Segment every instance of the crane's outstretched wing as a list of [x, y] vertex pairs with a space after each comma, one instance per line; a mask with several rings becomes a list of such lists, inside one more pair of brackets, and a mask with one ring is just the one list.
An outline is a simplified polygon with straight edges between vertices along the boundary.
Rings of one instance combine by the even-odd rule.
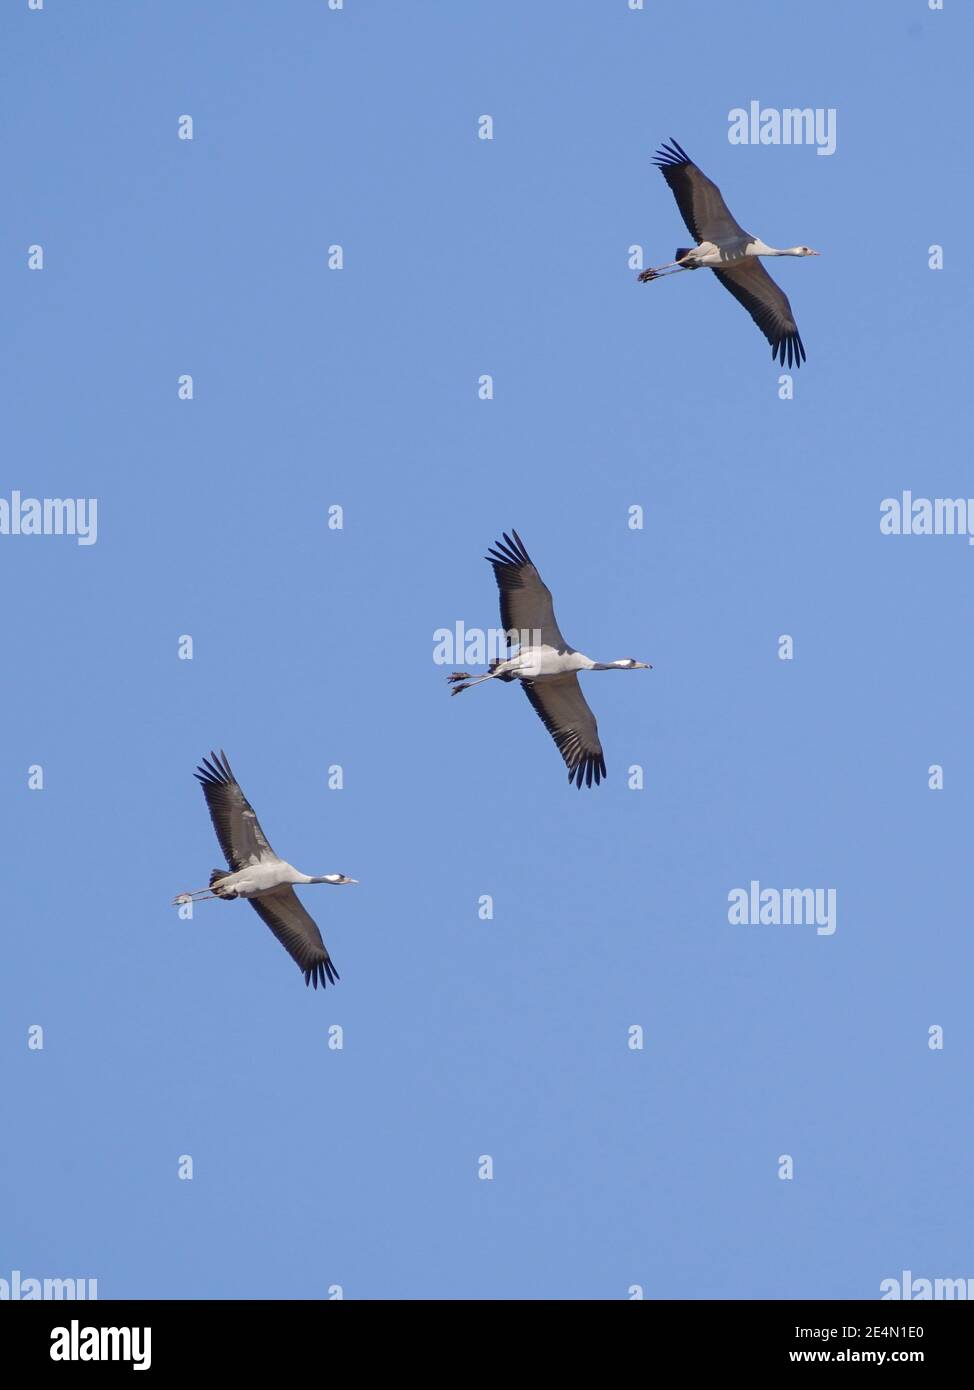
[[503, 541], [495, 544], [485, 558], [491, 563], [500, 594], [501, 621], [505, 630], [528, 634], [526, 645], [535, 645], [534, 632], [540, 633], [540, 643], [560, 651], [568, 648], [555, 619], [551, 594], [529, 556], [517, 532], [513, 530], [512, 537], [503, 532]]
[[747, 310], [771, 345], [773, 360], [777, 358], [783, 366], [799, 368], [806, 355], [788, 298], [756, 258], [750, 258], [725, 269], [711, 268], [720, 282]]
[[244, 795], [231, 770], [225, 754], [221, 751], [220, 757], [211, 751], [210, 759], [204, 758], [195, 775], [201, 783], [218, 841], [231, 869], [235, 871], [268, 857], [275, 857], [252, 808]]
[[697, 242], [716, 241], [725, 238], [748, 235], [732, 216], [717, 186], [694, 164], [675, 140], [671, 138], [669, 144], [664, 144], [657, 152], [655, 164], [660, 169], [674, 196], [687, 229]]
[[582, 693], [576, 673], [570, 672], [556, 676], [543, 677], [521, 683], [527, 697], [552, 736], [568, 768], [569, 783], [574, 781], [579, 788], [592, 785], [593, 777], [597, 786], [607, 773], [595, 718]]
[[325, 946], [317, 925], [305, 909], [292, 887], [286, 885], [247, 900], [303, 971], [306, 985], [313, 983], [317, 990], [319, 981], [324, 989], [327, 983], [335, 983], [339, 977]]

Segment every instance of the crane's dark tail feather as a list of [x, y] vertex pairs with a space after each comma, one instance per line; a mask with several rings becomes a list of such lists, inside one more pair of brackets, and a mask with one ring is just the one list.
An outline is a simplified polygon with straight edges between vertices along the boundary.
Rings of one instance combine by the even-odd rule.
[[685, 247], [683, 248], [677, 248], [674, 254], [674, 260], [679, 261], [690, 253], [693, 248]]
[[[225, 869], [215, 869], [210, 872], [209, 885], [211, 889], [221, 880], [229, 876], [229, 870]], [[228, 897], [237, 897], [236, 893], [222, 895]]]
[[[518, 678], [516, 671], [509, 671], [496, 677], [496, 678], [505, 683], [509, 683]], [[499, 657], [491, 660], [488, 667], [489, 674], [493, 674], [497, 669], [507, 658]]]

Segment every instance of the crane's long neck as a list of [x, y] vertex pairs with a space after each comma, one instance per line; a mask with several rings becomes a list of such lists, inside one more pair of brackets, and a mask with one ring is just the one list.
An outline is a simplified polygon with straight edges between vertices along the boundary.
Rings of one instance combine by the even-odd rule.
[[583, 669], [597, 671], [602, 670], [627, 669], [627, 662], [623, 660], [608, 663], [596, 662], [587, 657], [583, 657], [584, 663]]
[[799, 247], [785, 248], [775, 248], [768, 245], [759, 239], [755, 239], [750, 248], [751, 254], [759, 256], [797, 256], [803, 254], [803, 248]]
[[340, 875], [310, 876], [295, 869], [293, 869], [288, 881], [299, 884], [315, 884], [328, 883], [335, 884], [339, 879]]

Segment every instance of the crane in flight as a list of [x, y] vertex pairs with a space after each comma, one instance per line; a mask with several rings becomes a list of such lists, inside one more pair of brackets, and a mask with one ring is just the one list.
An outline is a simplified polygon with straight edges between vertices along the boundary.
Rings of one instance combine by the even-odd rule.
[[606, 663], [597, 662], [570, 646], [562, 635], [555, 618], [552, 597], [516, 531], [491, 548], [486, 560], [492, 565], [500, 596], [501, 621], [511, 643], [517, 633], [519, 649], [514, 655], [491, 662], [487, 674], [476, 677], [466, 672], [455, 672], [448, 676], [452, 696], [493, 678], [508, 683], [518, 679], [528, 699], [553, 738], [568, 769], [568, 779], [579, 788], [599, 783], [607, 773], [596, 720], [582, 693], [578, 678], [579, 671], [652, 669], [648, 664], [629, 658]]
[[246, 899], [301, 968], [307, 985], [334, 984], [339, 977], [317, 927], [295, 893], [294, 884], [327, 884], [339, 886], [358, 882], [340, 873], [309, 877], [275, 855], [233, 773], [224, 752], [204, 758], [195, 775], [200, 781], [219, 844], [230, 868], [212, 870], [208, 888], [180, 894], [174, 900], [174, 905], [214, 899]]
[[645, 269], [638, 278], [643, 283], [688, 270], [709, 266], [723, 286], [743, 305], [771, 345], [772, 359], [797, 369], [807, 357], [788, 298], [760, 263], [760, 257], [807, 257], [821, 254], [805, 245], [776, 249], [746, 231], [734, 220], [718, 188], [693, 162], [673, 138], [658, 150], [655, 162], [672, 191], [685, 225], [697, 244], [690, 248], [677, 248], [673, 262]]

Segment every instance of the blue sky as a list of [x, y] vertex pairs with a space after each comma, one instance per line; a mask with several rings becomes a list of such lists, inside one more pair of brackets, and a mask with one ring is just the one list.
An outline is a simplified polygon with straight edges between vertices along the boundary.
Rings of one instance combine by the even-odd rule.
[[[303, 1297], [626, 1298], [876, 1297], [887, 1276], [971, 1277], [970, 606], [974, 555], [963, 537], [881, 536], [879, 502], [906, 489], [933, 499], [974, 493], [960, 402], [967, 393], [970, 304], [960, 292], [970, 181], [958, 178], [974, 15], [956, 0], [729, 6], [628, 8], [624, 0], [410, 4], [281, 0], [271, 4], [46, 0], [42, 13], [10, 0], [3, 10], [5, 396], [0, 495], [98, 498], [98, 541], [2, 535], [5, 736], [0, 753], [7, 865], [0, 951], [0, 1053], [5, 1101], [0, 1274], [96, 1277], [101, 1297]], [[515, 526], [540, 567], [568, 639], [600, 660], [636, 655], [654, 671], [587, 678], [610, 772], [607, 785], [578, 794], [521, 692], [493, 684], [453, 701], [431, 654], [437, 627], [498, 623], [486, 546]], [[776, 262], [809, 355], [786, 402], [766, 345], [741, 309], [704, 274], [638, 286], [627, 248], [665, 262], [686, 233], [651, 153], [672, 134], [721, 186], [738, 220], [772, 244], [816, 246], [822, 259]], [[304, 890], [343, 978], [317, 995], [245, 904], [210, 904], [182, 923], [168, 903], [221, 860], [192, 769], [210, 747], [224, 747], [276, 850], [310, 873], [347, 872], [359, 888]], [[727, 893], [750, 883], [837, 890], [837, 930], [728, 924]], [[727, 112], [749, 104], [836, 109], [837, 149], [730, 145]]]

